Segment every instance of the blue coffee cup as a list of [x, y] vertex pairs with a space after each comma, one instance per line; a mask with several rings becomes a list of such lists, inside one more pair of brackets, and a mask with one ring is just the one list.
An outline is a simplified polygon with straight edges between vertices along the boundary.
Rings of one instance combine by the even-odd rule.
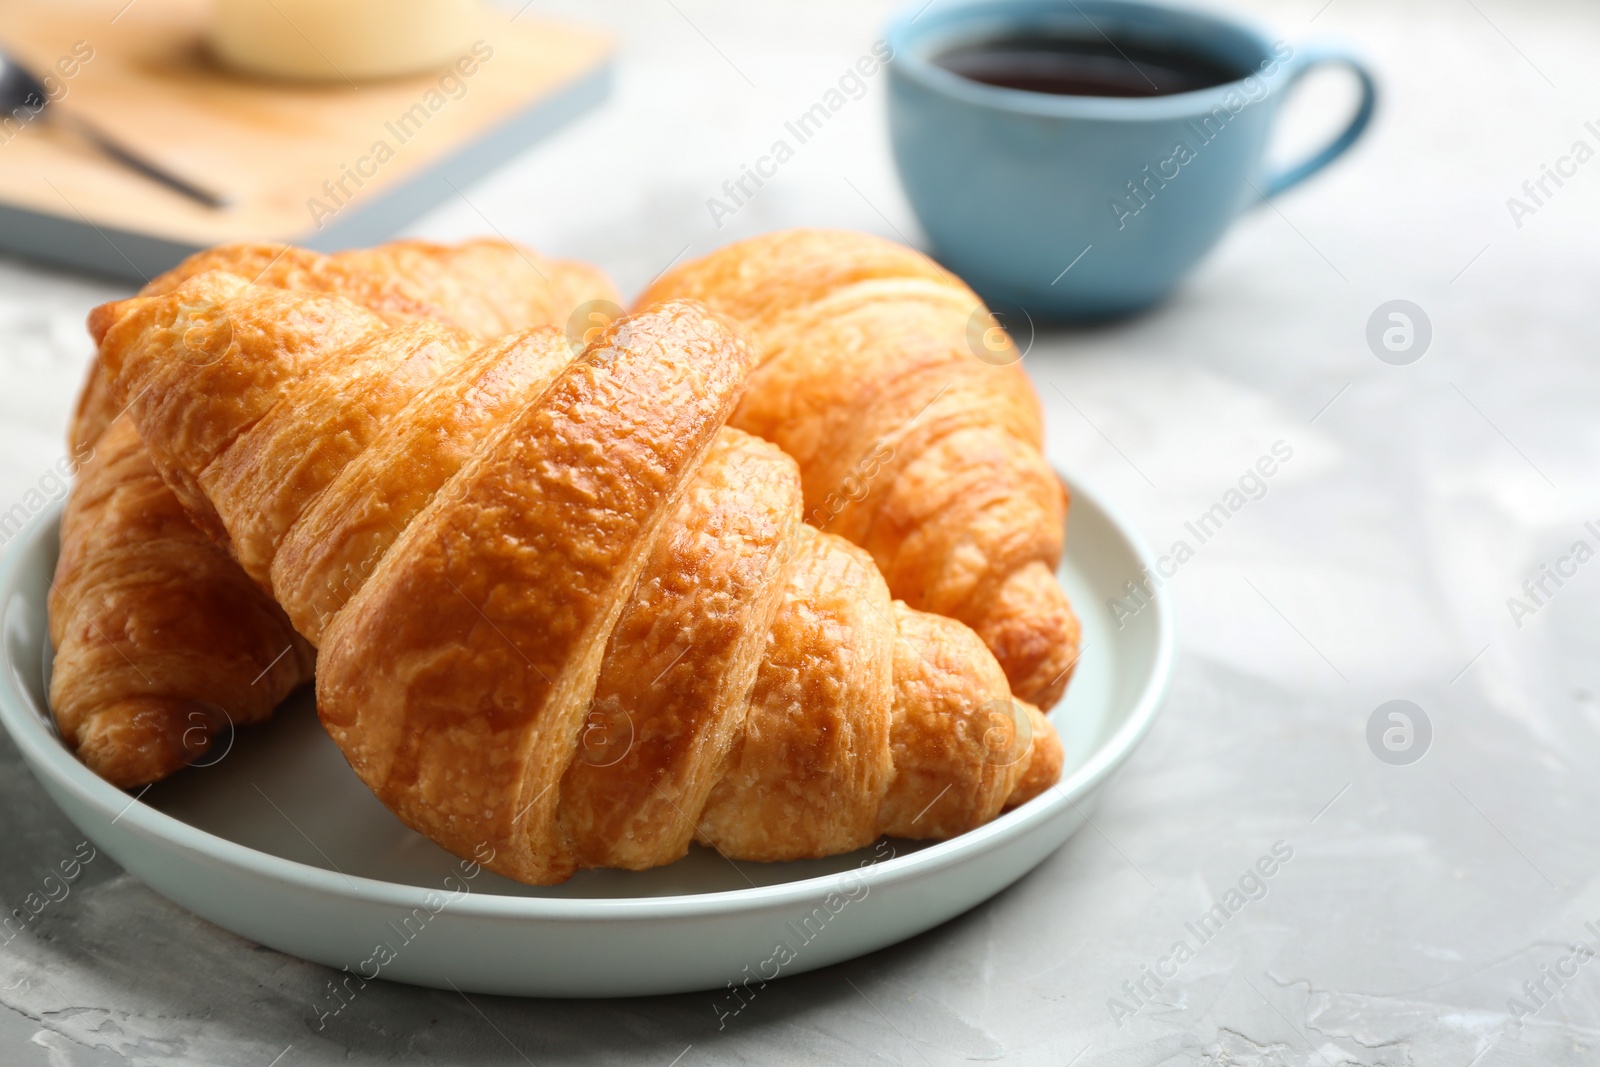
[[[1066, 320], [1134, 313], [1163, 299], [1214, 244], [1240, 210], [1283, 192], [1326, 166], [1356, 142], [1372, 117], [1377, 92], [1370, 72], [1355, 54], [1333, 43], [1284, 44], [1243, 21], [1191, 8], [1125, 0], [917, 0], [890, 25], [889, 114], [893, 151], [905, 191], [939, 259], [997, 308], [1022, 308], [1036, 316]], [[934, 62], [952, 50], [995, 40], [1062, 39], [1121, 41], [1195, 56], [1238, 77], [1205, 89], [1142, 97], [1073, 96], [1000, 87], [960, 76]], [[1343, 131], [1310, 157], [1282, 169], [1269, 169], [1263, 159], [1276, 112], [1288, 89], [1309, 70], [1324, 63], [1344, 64], [1361, 80], [1361, 104]]]

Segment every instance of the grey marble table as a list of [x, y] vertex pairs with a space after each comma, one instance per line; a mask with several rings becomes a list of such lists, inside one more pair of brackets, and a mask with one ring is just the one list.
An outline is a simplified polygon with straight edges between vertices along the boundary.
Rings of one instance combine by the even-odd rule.
[[[321, 1031], [311, 1008], [328, 972], [237, 939], [167, 903], [100, 856], [28, 933], [0, 946], [0, 1061], [8, 1065], [413, 1063], [782, 1064], [884, 1063], [1429, 1065], [1590, 1064], [1600, 1053], [1600, 891], [1595, 760], [1600, 754], [1600, 566], [1573, 546], [1600, 547], [1600, 367], [1600, 162], [1585, 162], [1517, 218], [1506, 204], [1600, 126], [1600, 13], [1586, 0], [1297, 0], [1258, 7], [1289, 41], [1329, 32], [1356, 40], [1380, 70], [1386, 96], [1371, 137], [1322, 179], [1244, 217], [1173, 301], [1135, 322], [1041, 335], [1025, 359], [1048, 409], [1051, 457], [1112, 496], [1163, 549], [1280, 440], [1293, 457], [1175, 576], [1183, 652], [1166, 713], [1086, 831], [997, 900], [910, 942], [852, 963], [781, 981], [720, 1033], [709, 995], [570, 1004], [461, 996], [381, 983]], [[891, 171], [879, 78], [719, 229], [705, 204], [873, 43], [887, 12], [876, 3], [667, 0], [538, 6], [615, 26], [623, 48], [614, 100], [421, 222], [414, 231], [439, 238], [494, 232], [603, 264], [630, 293], [675, 260], [775, 226], [825, 223], [921, 241]], [[119, 288], [7, 261], [0, 268], [0, 500], [17, 500], [62, 452], [63, 424], [89, 350], [82, 317]], [[0, 905], [14, 907], [79, 839], [0, 739]], [[1417, 303], [1433, 326], [1426, 354], [1406, 366], [1379, 361], [1364, 336], [1373, 311], [1394, 298]], [[1406, 766], [1380, 760], [1366, 738], [1372, 712], [1395, 699], [1413, 702], [1432, 724], [1426, 757]], [[1336, 121], [1352, 90], [1332, 75], [1307, 86], [1283, 133], [1285, 153]], [[1190, 926], [1243, 881], [1248, 902], [1202, 945]], [[1291, 856], [1258, 882], [1248, 875], [1275, 847]], [[1178, 967], [1171, 949], [1183, 939], [1199, 948]]]

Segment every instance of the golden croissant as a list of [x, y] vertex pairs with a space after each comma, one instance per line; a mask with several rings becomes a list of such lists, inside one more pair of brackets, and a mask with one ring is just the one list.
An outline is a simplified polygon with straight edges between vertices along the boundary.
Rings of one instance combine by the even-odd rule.
[[944, 837], [976, 826], [1054, 783], [1063, 757], [1052, 727], [1035, 708], [1013, 702], [1002, 667], [966, 625], [898, 603], [867, 552], [803, 523], [800, 470], [779, 447], [726, 425], [758, 360], [733, 326], [693, 302], [669, 301], [614, 323], [576, 359], [560, 331], [537, 327], [481, 344], [466, 332], [426, 320], [397, 325], [343, 297], [264, 287], [226, 273], [200, 273], [165, 294], [135, 298], [102, 308], [102, 359], [158, 469], [203, 529], [218, 537], [318, 648], [318, 714], [357, 773], [404, 822], [460, 856], [493, 851], [492, 869], [529, 883], [557, 883], [584, 866], [649, 867], [676, 860], [696, 838], [735, 859], [782, 860], [852, 851], [881, 835]]
[[[917, 606], [954, 615], [975, 626], [1002, 662], [1016, 692], [1047, 707], [1059, 696], [1077, 656], [1077, 624], [1052, 578], [1042, 573], [1059, 556], [1061, 495], [1037, 454], [1037, 405], [1015, 368], [984, 368], [960, 351], [959, 318], [976, 298], [917, 253], [863, 235], [798, 230], [739, 244], [667, 276], [654, 291], [693, 288], [760, 330], [772, 367], [758, 371], [732, 423], [774, 439], [801, 457], [808, 521], [866, 545], [891, 577], [891, 589]], [[118, 409], [97, 363], [80, 401], [71, 441], [75, 456], [89, 455], [63, 519], [63, 553], [51, 599], [52, 636], [58, 652], [51, 697], [64, 736], [93, 769], [118, 785], [133, 786], [164, 776], [202, 753], [220, 721], [254, 723], [311, 673], [312, 653], [266, 596], [191, 522], [153, 468], [127, 419], [101, 438]], [[603, 275], [582, 264], [550, 261], [504, 242], [480, 240], [452, 246], [406, 241], [329, 256], [281, 245], [232, 245], [201, 253], [147, 285], [141, 295], [162, 294], [206, 270], [228, 270], [268, 286], [343, 294], [395, 323], [425, 317], [487, 336], [532, 324], [561, 322], [580, 303], [615, 297]], [[782, 339], [796, 331], [797, 308], [822, 321], [841, 308], [850, 347], [823, 336], [820, 360]], [[884, 430], [840, 479], [837, 462], [860, 448], [871, 425]], [[944, 506], [938, 493], [895, 491], [930, 483], [962, 506]], [[982, 339], [999, 338], [1001, 359], [1016, 355], [1003, 331], [987, 330]], [[956, 391], [945, 372], [954, 361], [967, 382]], [[900, 379], [893, 393], [874, 389], [874, 378]], [[794, 396], [813, 398], [794, 419]], [[107, 324], [99, 314], [90, 325], [98, 338]]]
[[745, 325], [762, 355], [731, 424], [777, 444], [800, 464], [808, 520], [867, 549], [883, 571], [893, 595], [920, 609], [954, 617], [972, 627], [997, 656], [1017, 697], [1049, 709], [1061, 696], [1078, 656], [1079, 624], [1054, 574], [1063, 549], [1066, 493], [1041, 454], [1042, 413], [1013, 343], [965, 284], [916, 251], [861, 233], [797, 229], [734, 244], [667, 273], [640, 298], [639, 307], [671, 298], [693, 298]]
[[[50, 598], [50, 625], [55, 654], [50, 700], [61, 734], [88, 766], [112, 783], [129, 788], [162, 778], [202, 755], [224, 722], [242, 725], [264, 719], [285, 695], [312, 676], [313, 653], [268, 594], [246, 576], [224, 549], [196, 527], [152, 465], [131, 421], [124, 416], [98, 361], [92, 366], [69, 436], [73, 455], [82, 465], [62, 519], [62, 549]], [[425, 317], [488, 337], [536, 324], [562, 324], [581, 303], [617, 299], [609, 281], [587, 265], [548, 260], [503, 241], [478, 240], [452, 246], [402, 240], [372, 249], [325, 255], [283, 245], [235, 244], [200, 253], [145, 286], [141, 295], [165, 294], [205, 271], [227, 270], [265, 285], [346, 295], [394, 324]], [[201, 347], [223, 341], [196, 331], [184, 343]], [[97, 342], [111, 322], [97, 312], [90, 327]]]

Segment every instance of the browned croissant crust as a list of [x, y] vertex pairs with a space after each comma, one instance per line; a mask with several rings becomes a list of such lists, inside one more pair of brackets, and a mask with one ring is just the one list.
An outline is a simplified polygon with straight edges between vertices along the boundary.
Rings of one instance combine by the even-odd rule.
[[[86, 457], [62, 519], [62, 552], [49, 605], [55, 658], [50, 699], [63, 736], [91, 769], [115, 784], [129, 788], [162, 778], [204, 754], [219, 726], [263, 720], [288, 692], [311, 677], [313, 653], [269, 595], [247, 577], [222, 546], [196, 528], [152, 466], [130, 421], [123, 417], [98, 360], [83, 391], [69, 438], [75, 456]], [[584, 264], [550, 261], [505, 242], [482, 240], [451, 246], [409, 240], [331, 256], [273, 243], [230, 245], [199, 253], [147, 285], [141, 295], [169, 293], [193, 275], [222, 268], [277, 288], [344, 294], [395, 324], [425, 317], [485, 337], [536, 324], [563, 323], [586, 300], [615, 301], [616, 294], [602, 274]], [[184, 348], [195, 359], [228, 339], [201, 329], [185, 335]], [[98, 311], [90, 323], [97, 342], [111, 323]]]
[[[224, 271], [276, 288], [339, 294], [365, 306], [393, 324], [426, 318], [489, 338], [537, 324], [563, 325], [578, 306], [593, 301], [615, 302], [618, 297], [609, 279], [594, 266], [575, 261], [555, 261], [503, 240], [479, 239], [448, 245], [409, 239], [328, 255], [284, 244], [248, 243], [225, 245], [199, 252], [140, 289], [143, 296], [169, 293], [189, 278], [208, 271]], [[97, 439], [120, 408], [111, 395], [97, 360], [91, 367], [70, 432], [73, 449]], [[98, 345], [108, 325], [100, 308], [88, 320], [91, 334]], [[216, 344], [218, 339], [193, 334], [191, 345]]]
[[[1012, 701], [1001, 667], [966, 626], [897, 604], [867, 553], [804, 524], [797, 465], [775, 445], [726, 426], [756, 358], [732, 327], [692, 302], [665, 303], [613, 324], [574, 361], [560, 332], [538, 327], [478, 346], [464, 333], [426, 322], [396, 327], [344, 298], [251, 286], [241, 277], [208, 272], [162, 296], [131, 299], [103, 309], [105, 363], [164, 476], [202, 504], [201, 523], [224, 533], [239, 559], [319, 646], [318, 705], [324, 724], [359, 775], [405, 822], [460, 856], [493, 851], [492, 869], [530, 883], [557, 883], [582, 866], [650, 867], [679, 858], [695, 837], [734, 858], [778, 860], [848, 852], [884, 833], [923, 838], [960, 833], [1048, 787], [1061, 770], [1060, 743], [1038, 710]], [[185, 359], [184, 334], [226, 328], [232, 342], [205, 360]]]
[[757, 343], [762, 359], [730, 424], [776, 443], [800, 464], [807, 520], [869, 550], [896, 596], [918, 609], [950, 616], [970, 625], [998, 657], [1018, 698], [1049, 708], [1063, 693], [1078, 654], [1079, 624], [1053, 574], [1061, 553], [1067, 495], [1041, 454], [1042, 414], [1014, 347], [966, 285], [919, 253], [864, 233], [796, 229], [737, 243], [668, 272], [641, 296], [638, 307], [673, 298], [692, 298], [743, 323]]
[[50, 598], [50, 630], [55, 654], [50, 701], [60, 733], [89, 767], [117, 786], [132, 787], [154, 781], [203, 756], [220, 728], [264, 720], [284, 695], [310, 676], [314, 654], [273, 601], [221, 550], [194, 526], [156, 472], [130, 419], [122, 416], [95, 440], [93, 453], [80, 470], [62, 519], [61, 550]]

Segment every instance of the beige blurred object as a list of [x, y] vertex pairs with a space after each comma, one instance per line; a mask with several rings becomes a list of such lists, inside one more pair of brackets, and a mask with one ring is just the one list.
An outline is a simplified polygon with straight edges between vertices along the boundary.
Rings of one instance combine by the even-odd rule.
[[482, 0], [215, 0], [215, 20], [209, 36], [213, 50], [225, 63], [252, 74], [316, 81], [393, 77], [442, 67], [460, 55], [481, 33], [484, 25]]

